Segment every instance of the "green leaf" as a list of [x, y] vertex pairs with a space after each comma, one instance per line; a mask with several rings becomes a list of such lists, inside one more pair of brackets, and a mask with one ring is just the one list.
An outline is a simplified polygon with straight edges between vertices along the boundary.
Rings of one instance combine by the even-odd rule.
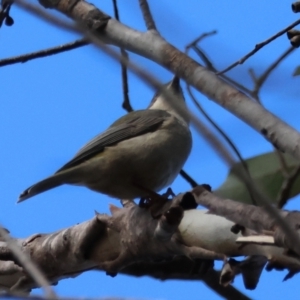
[[296, 69], [294, 71], [293, 76], [299, 76], [300, 74], [300, 66], [296, 67]]
[[[274, 151], [269, 153], [263, 154], [246, 160], [250, 174], [255, 183], [259, 185], [269, 198], [275, 203], [285, 178], [282, 169], [278, 154]], [[234, 175], [232, 169], [239, 168], [243, 168], [242, 163], [237, 163], [230, 171], [225, 181], [214, 193], [224, 198], [229, 198], [241, 202], [250, 204], [252, 201], [248, 191], [244, 184]], [[289, 174], [296, 170], [299, 166], [300, 162], [287, 154], [282, 154], [285, 160]], [[289, 199], [299, 194], [300, 192], [300, 176], [298, 176], [295, 181], [289, 193]]]

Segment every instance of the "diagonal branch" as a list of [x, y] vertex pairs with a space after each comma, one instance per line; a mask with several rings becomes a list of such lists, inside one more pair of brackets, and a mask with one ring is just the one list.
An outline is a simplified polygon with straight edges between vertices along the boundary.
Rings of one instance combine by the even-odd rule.
[[30, 60], [41, 58], [64, 52], [78, 48], [90, 44], [84, 39], [80, 39], [69, 43], [54, 47], [34, 52], [18, 56], [8, 58], [0, 60], [0, 67], [1, 67], [18, 63], [24, 63]]
[[217, 31], [215, 30], [208, 32], [202, 34], [192, 41], [185, 46], [185, 53], [189, 53], [188, 52], [189, 49], [194, 47], [195, 46], [201, 41], [205, 38], [217, 34]]
[[181, 177], [185, 179], [191, 186], [192, 187], [196, 187], [198, 185], [196, 181], [187, 173], [182, 169], [180, 172]]
[[[212, 125], [217, 131], [225, 140], [227, 143], [231, 148], [238, 158], [242, 165], [245, 171], [248, 175], [250, 178], [251, 176], [247, 164], [243, 158], [240, 152], [233, 142], [227, 135], [206, 112], [197, 100], [192, 91], [191, 90], [190, 86], [188, 84], [187, 89], [188, 93], [196, 106], [204, 116]], [[248, 189], [249, 194], [251, 198], [253, 204], [257, 205], [257, 201], [256, 201], [254, 196], [250, 189]]]
[[[296, 254], [300, 253], [300, 241], [298, 236], [288, 223], [284, 220], [275, 208], [271, 205], [269, 200], [260, 190], [243, 170], [236, 170], [236, 174], [247, 186], [255, 196], [259, 204], [264, 206], [266, 213], [277, 222], [278, 225], [286, 235], [287, 241], [291, 244], [291, 248]], [[68, 30], [76, 32], [83, 32], [88, 39], [89, 39], [111, 57], [119, 61], [123, 61], [120, 55], [100, 42], [94, 35], [86, 31], [78, 25], [72, 26], [41, 10], [32, 4], [18, 0], [16, 3], [26, 10], [35, 14], [43, 18], [49, 22]], [[231, 167], [235, 162], [234, 158], [231, 155], [216, 136], [195, 116], [192, 112], [188, 111], [177, 103], [173, 101], [172, 104], [174, 109], [181, 110], [181, 113], [186, 115], [186, 117], [190, 119], [200, 134], [209, 142], [212, 147], [223, 159]], [[153, 88], [160, 89], [162, 85], [156, 78], [138, 66], [128, 61], [128, 66], [132, 71], [150, 84]], [[94, 26], [100, 30], [106, 31], [109, 24], [107, 20], [106, 15], [99, 11], [96, 22]], [[86, 2], [81, 1], [76, 5], [83, 4], [89, 6]], [[166, 92], [166, 99], [169, 99], [170, 95]], [[188, 66], [184, 65], [184, 70], [188, 70]], [[207, 76], [210, 80], [214, 79], [207, 74]], [[151, 44], [153, 45], [153, 39], [151, 39]], [[128, 35], [125, 40], [128, 42]], [[85, 15], [80, 15], [84, 19]], [[174, 56], [172, 56], [172, 61], [174, 61]], [[153, 54], [153, 48], [152, 46], [151, 51]], [[92, 22], [89, 19], [89, 24]]]
[[[211, 70], [211, 71], [216, 73], [217, 71], [217, 70], [212, 63], [208, 58], [204, 52], [204, 51], [200, 49], [197, 45], [195, 45], [192, 47], [193, 49], [203, 61], [207, 69]], [[242, 91], [250, 95], [251, 93], [251, 91], [243, 85], [235, 80], [224, 74], [220, 75], [225, 81], [234, 86], [241, 91]]]
[[290, 47], [281, 55], [264, 71], [262, 75], [258, 76], [260, 77], [255, 76], [253, 69], [250, 69], [249, 71], [252, 78], [254, 82], [254, 87], [253, 89], [250, 93], [252, 96], [260, 102], [258, 94], [259, 94], [261, 88], [274, 69], [289, 55], [295, 50], [297, 49], [293, 47]]
[[[109, 43], [133, 52], [144, 57], [148, 58], [179, 76], [209, 98], [228, 110], [256, 130], [264, 135], [264, 137], [281, 150], [291, 154], [296, 158], [300, 158], [300, 134], [294, 129], [265, 109], [260, 105], [247, 96], [225, 82], [217, 76], [200, 65], [195, 61], [171, 45], [164, 39], [150, 31], [144, 33], [130, 28], [109, 17], [94, 6], [84, 1], [78, 1], [74, 7], [68, 8], [68, 0], [62, 0], [58, 1], [50, 0], [43, 0], [43, 4], [56, 9], [74, 19], [79, 20], [89, 28], [99, 28], [103, 25], [103, 30], [94, 31], [96, 35], [95, 39], [102, 42]], [[89, 13], [93, 10], [93, 14]]]
[[255, 45], [255, 48], [243, 57], [225, 69], [219, 72], [217, 72], [217, 75], [220, 75], [225, 73], [237, 66], [237, 65], [242, 64], [250, 57], [252, 56], [262, 48], [279, 37], [284, 34], [291, 29], [300, 24], [300, 19], [293, 23], [277, 33], [266, 40], [260, 43]]

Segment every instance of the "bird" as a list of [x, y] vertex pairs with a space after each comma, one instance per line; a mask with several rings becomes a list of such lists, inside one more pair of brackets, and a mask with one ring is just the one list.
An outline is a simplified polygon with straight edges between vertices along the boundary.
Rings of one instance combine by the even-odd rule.
[[[189, 120], [186, 111], [185, 99], [180, 84], [180, 79], [176, 76], [157, 91], [147, 109], [133, 111], [118, 119], [105, 131], [94, 138], [78, 151], [74, 157], [51, 176], [31, 186], [20, 194], [18, 203], [51, 189], [66, 184], [84, 186], [91, 190], [105, 194], [113, 198], [124, 199], [134, 199], [140, 197], [147, 197], [153, 193], [157, 193], [172, 183], [180, 172], [190, 153], [192, 146], [192, 137], [189, 127]], [[185, 109], [173, 108], [172, 101]]]

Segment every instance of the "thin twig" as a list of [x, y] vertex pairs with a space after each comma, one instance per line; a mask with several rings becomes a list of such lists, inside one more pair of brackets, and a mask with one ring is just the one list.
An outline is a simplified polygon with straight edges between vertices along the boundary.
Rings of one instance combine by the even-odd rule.
[[217, 31], [215, 30], [208, 32], [202, 34], [198, 37], [185, 46], [185, 53], [187, 53], [189, 49], [190, 48], [191, 48], [201, 41], [203, 39], [210, 36], [217, 34]]
[[282, 184], [281, 188], [276, 201], [278, 208], [280, 209], [285, 206], [289, 198], [291, 190], [295, 181], [298, 177], [300, 174], [300, 164], [284, 181]]
[[[101, 42], [94, 34], [81, 26], [77, 25], [72, 25], [46, 12], [35, 5], [21, 0], [15, 0], [16, 4], [25, 10], [57, 26], [72, 32], [81, 33], [96, 46], [101, 49], [112, 58], [119, 61], [125, 62], [121, 55]], [[236, 175], [244, 182], [248, 185], [257, 196], [256, 198], [266, 211], [269, 216], [272, 217], [277, 224], [283, 231], [287, 238], [293, 242], [292, 250], [300, 256], [300, 242], [299, 237], [291, 227], [281, 216], [275, 207], [271, 206], [271, 201], [260, 191], [256, 185], [243, 170], [238, 169]], [[234, 165], [236, 161], [223, 145], [223, 144], [192, 112], [185, 109], [174, 101], [172, 102], [174, 109], [183, 109], [181, 114], [186, 114], [194, 125], [198, 132], [205, 137], [214, 150], [217, 152], [230, 167]], [[162, 88], [163, 85], [153, 76], [142, 68], [128, 60], [127, 66], [133, 72], [152, 87], [157, 90]], [[169, 99], [169, 93], [165, 90], [166, 99]]]
[[187, 90], [189, 95], [196, 106], [200, 111], [203, 115], [209, 122], [218, 132], [225, 140], [229, 145], [237, 156], [244, 168], [248, 171], [248, 167], [245, 161], [237, 148], [233, 142], [228, 136], [221, 128], [221, 127], [216, 124], [215, 122], [208, 114], [203, 108], [197, 100], [191, 89], [189, 85], [187, 85]]
[[[213, 127], [217, 130], [233, 150], [239, 159], [243, 167], [250, 177], [251, 176], [247, 165], [239, 151], [235, 145], [229, 137], [214, 121], [208, 114], [200, 104], [197, 100], [192, 91], [189, 84], [187, 86], [187, 90], [192, 100], [196, 106]], [[211, 61], [202, 50], [196, 44], [204, 38], [212, 35], [214, 32], [203, 34], [187, 46], [185, 48], [185, 53], [189, 53], [188, 52], [191, 47], [200, 57], [204, 62], [207, 68], [216, 73], [216, 69]], [[250, 91], [225, 75], [220, 75], [225, 79], [240, 88], [247, 92], [251, 92]], [[251, 190], [249, 190], [249, 194], [251, 198], [253, 204], [257, 204], [255, 198], [251, 193]]]
[[284, 34], [289, 30], [300, 24], [300, 19], [299, 19], [284, 29], [280, 31], [265, 41], [255, 45], [255, 48], [243, 57], [225, 69], [221, 71], [216, 73], [218, 75], [225, 74], [223, 73], [227, 72], [235, 67], [240, 64], [243, 64], [248, 58], [252, 56], [262, 48], [277, 38]]
[[[248, 93], [260, 103], [259, 92], [261, 88], [271, 73], [288, 55], [292, 53], [295, 49], [294, 47], [290, 47], [274, 62], [270, 65], [260, 77], [256, 77], [252, 68], [249, 72], [255, 84], [254, 89], [251, 91], [233, 80], [222, 73], [221, 76], [223, 78], [240, 89]], [[287, 177], [283, 184], [281, 188], [281, 192], [279, 193], [277, 202], [281, 209], [287, 202], [290, 190], [295, 179], [293, 175], [289, 175], [288, 170], [285, 159], [283, 155], [279, 150], [275, 149], [275, 150], [278, 155], [282, 170], [283, 175]], [[189, 47], [186, 47], [186, 54], [189, 48], [192, 48], [204, 62], [207, 68], [214, 72], [217, 71], [213, 64], [210, 60], [205, 54], [196, 44], [198, 41], [207, 36], [210, 36], [204, 34], [197, 39], [193, 42], [189, 44]], [[227, 139], [212, 121], [203, 109], [195, 98], [191, 91], [190, 87], [188, 85], [188, 91], [191, 97], [195, 104], [199, 109], [202, 113], [221, 134], [227, 141], [231, 146], [239, 158], [241, 159], [240, 155], [234, 150], [237, 150], [235, 146], [231, 144], [231, 141]], [[245, 162], [241, 160], [243, 167], [247, 166]], [[250, 194], [253, 202], [255, 201], [254, 197]]]
[[[127, 72], [126, 64], [125, 64], [121, 62], [121, 71], [122, 81], [123, 99], [122, 108], [129, 112], [133, 111], [133, 109], [130, 102], [129, 95], [128, 75]], [[113, 5], [115, 18], [119, 21], [120, 21], [118, 8], [117, 4], [117, 0], [113, 0]], [[121, 54], [124, 60], [128, 61], [129, 57], [128, 58], [128, 53], [122, 48], [120, 48]]]
[[[129, 112], [133, 111], [133, 109], [130, 102], [129, 94], [128, 75], [127, 71], [126, 64], [122, 63], [121, 69], [122, 79], [123, 98], [122, 108]], [[124, 60], [128, 61], [129, 57], [127, 52], [122, 48], [121, 49], [121, 54], [124, 59]]]
[[[192, 48], [198, 55], [203, 61], [206, 67], [213, 72], [217, 72], [217, 69], [216, 69], [211, 61], [206, 55], [202, 49], [200, 49], [197, 45], [193, 45]], [[238, 82], [236, 81], [224, 74], [221, 74], [220, 77], [224, 79], [226, 81], [234, 86], [241, 91], [242, 91], [250, 95], [251, 95], [251, 91], [247, 88]]]
[[0, 60], [0, 67], [1, 67], [18, 63], [24, 63], [30, 60], [41, 58], [49, 56], [67, 51], [81, 47], [90, 44], [84, 39], [80, 39], [69, 43], [54, 47], [34, 52], [18, 56], [8, 58]]
[[[202, 34], [197, 38], [185, 46], [185, 54], [189, 55], [188, 54], [189, 50], [192, 48], [200, 58], [203, 62], [207, 69], [208, 69], [213, 72], [217, 72], [217, 70], [212, 62], [205, 53], [197, 44], [198, 43], [205, 38], [213, 35], [217, 33], [217, 31], [213, 31], [205, 33]], [[251, 91], [247, 88], [236, 81], [225, 75], [221, 75], [221, 77], [229, 83], [233, 85], [240, 90], [250, 95]]]
[[[225, 140], [229, 145], [237, 156], [240, 162], [250, 178], [252, 176], [251, 175], [249, 171], [247, 163], [246, 163], [238, 149], [233, 142], [226, 133], [222, 130], [220, 126], [218, 126], [215, 122], [208, 114], [203, 108], [197, 100], [191, 89], [189, 85], [187, 85], [187, 90], [189, 95], [196, 106], [200, 111], [203, 115], [209, 122], [218, 132]], [[257, 206], [257, 203], [254, 196], [251, 192], [251, 189], [248, 189], [249, 194], [253, 204]]]
[[19, 247], [9, 235], [5, 229], [0, 225], [0, 235], [2, 239], [6, 242], [9, 248], [17, 259], [18, 259], [18, 261], [21, 265], [32, 278], [36, 283], [39, 286], [43, 289], [46, 298], [49, 299], [57, 299], [55, 292], [54, 292], [45, 276], [39, 269], [30, 259], [26, 253], [22, 252], [20, 248]]
[[153, 18], [148, 4], [147, 0], [139, 0], [140, 7], [142, 12], [145, 23], [148, 30], [153, 30], [157, 31], [157, 29]]
[[182, 169], [180, 172], [180, 174], [191, 186], [193, 188], [199, 185], [198, 184], [188, 173], [187, 173]]
[[250, 69], [249, 72], [254, 82], [254, 87], [251, 93], [250, 93], [252, 97], [253, 97], [259, 101], [259, 92], [262, 86], [265, 82], [273, 70], [290, 54], [295, 50], [297, 49], [291, 46], [280, 56], [265, 70], [263, 74], [258, 77], [255, 76], [254, 73], [253, 69]]

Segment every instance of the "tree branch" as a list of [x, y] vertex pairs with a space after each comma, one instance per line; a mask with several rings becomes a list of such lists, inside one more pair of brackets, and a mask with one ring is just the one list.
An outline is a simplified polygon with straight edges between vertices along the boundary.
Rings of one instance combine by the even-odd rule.
[[[49, 283], [45, 276], [36, 265], [35, 263], [31, 261], [28, 254], [22, 251], [21, 250], [18, 243], [16, 243], [14, 239], [11, 238], [6, 230], [0, 225], [0, 235], [1, 241], [4, 241], [7, 245], [7, 249], [4, 253], [4, 257], [8, 255], [8, 257], [14, 257], [16, 260], [15, 264], [7, 265], [6, 263], [4, 270], [4, 274], [7, 273], [9, 274], [14, 273], [21, 273], [22, 275], [14, 284], [12, 287], [17, 289], [25, 280], [26, 276], [33, 280], [35, 284], [41, 287], [44, 292], [46, 299], [58, 299], [55, 293], [51, 287], [49, 287]], [[16, 265], [18, 265], [22, 268], [16, 268]], [[3, 266], [1, 266], [2, 271], [3, 273]], [[3, 254], [3, 250], [1, 250], [1, 254]]]
[[147, 0], [139, 0], [140, 7], [142, 12], [145, 23], [148, 30], [152, 30], [157, 31], [157, 29], [153, 18], [148, 4]]
[[243, 64], [248, 58], [252, 56], [262, 48], [268, 44], [273, 41], [277, 38], [284, 34], [289, 30], [300, 24], [300, 20], [297, 20], [287, 27], [277, 33], [266, 40], [260, 43], [255, 45], [255, 48], [243, 57], [225, 69], [217, 73], [217, 75], [220, 75], [225, 73], [232, 69], [236, 66], [240, 64]]
[[[291, 227], [281, 216], [275, 208], [271, 205], [269, 200], [253, 182], [249, 176], [242, 170], [236, 170], [236, 174], [247, 186], [255, 196], [259, 204], [264, 205], [267, 214], [275, 220], [286, 235], [291, 245], [291, 249], [296, 253], [300, 253], [299, 238], [296, 233]], [[231, 166], [236, 162], [228, 151], [223, 146], [217, 137], [192, 113], [179, 105], [178, 103], [172, 102], [173, 107], [179, 110], [189, 118], [194, 124], [196, 128], [207, 140], [221, 157]], [[40, 14], [45, 17], [48, 21], [73, 31], [82, 31], [81, 27], [79, 28], [71, 26], [60, 20], [58, 20], [54, 17], [47, 14], [31, 4], [22, 2], [18, 0], [17, 3], [33, 13]], [[141, 68], [134, 64], [128, 61], [128, 66], [143, 79], [147, 81], [155, 88], [159, 89], [161, 85], [159, 81]], [[97, 40], [94, 35], [86, 33], [86, 36], [108, 54], [112, 57], [118, 60], [122, 60], [122, 58], [115, 52], [106, 47]], [[98, 30], [104, 31], [104, 26], [108, 24], [107, 16], [99, 11], [99, 15], [97, 17], [95, 25]], [[85, 14], [80, 16], [85, 20]], [[166, 93], [166, 99], [168, 99], [168, 93]], [[82, 4], [87, 4], [84, 2], [79, 2]], [[93, 21], [89, 20], [89, 24]]]
[[253, 69], [250, 69], [249, 71], [252, 78], [254, 82], [254, 87], [250, 94], [256, 99], [260, 102], [259, 97], [258, 95], [262, 86], [265, 82], [271, 73], [287, 56], [292, 53], [295, 49], [294, 47], [290, 47], [280, 56], [264, 71], [262, 75], [258, 76], [260, 77], [255, 76]]
[[[111, 275], [118, 273], [140, 276], [149, 275], [155, 278], [166, 279], [204, 280], [209, 286], [213, 285], [219, 293], [226, 294], [225, 289], [216, 286], [216, 274], [212, 269], [211, 259], [223, 259], [224, 255], [228, 257], [239, 256], [263, 256], [272, 262], [276, 261], [281, 267], [300, 271], [300, 257], [289, 253], [286, 248], [291, 249], [281, 230], [267, 215], [262, 208], [239, 203], [226, 199], [220, 199], [208, 192], [200, 192], [198, 187], [191, 192], [181, 194], [168, 201], [161, 203], [161, 216], [153, 218], [151, 210], [134, 205], [122, 208], [111, 206], [112, 216], [98, 214], [90, 220], [65, 229], [48, 234], [37, 234], [25, 239], [14, 239], [21, 247], [22, 251], [28, 253], [32, 261], [39, 266], [52, 284], [62, 279], [75, 276], [90, 270], [105, 270]], [[18, 282], [18, 290], [22, 291], [34, 288], [38, 286], [29, 276], [16, 267], [19, 263], [11, 253], [10, 249], [6, 243], [2, 241], [0, 256], [0, 285], [2, 290], [8, 290]], [[269, 234], [274, 236], [275, 246], [246, 243], [241, 247], [236, 243], [237, 239], [252, 234], [254, 229], [257, 235], [267, 230]], [[184, 211], [183, 215], [178, 214], [186, 206], [184, 202], [193, 200], [193, 194], [197, 202], [210, 207], [212, 213], [194, 209]], [[300, 221], [300, 212], [280, 212], [290, 222], [296, 223]], [[247, 228], [236, 234], [231, 229], [234, 223], [224, 218], [236, 221]], [[150, 238], [151, 242], [145, 247], [145, 242]], [[211, 213], [225, 216], [217, 216]]]
[[[267, 139], [278, 148], [293, 155], [293, 156], [300, 159], [300, 136], [298, 132], [276, 117], [244, 94], [238, 91], [204, 68], [168, 43], [158, 35], [150, 32], [143, 33], [125, 26], [113, 19], [109, 19], [104, 29], [97, 32], [97, 36], [101, 41], [112, 44], [146, 57], [175, 73], [209, 98], [234, 114], [262, 134]], [[77, 20], [90, 24], [97, 22], [96, 17], [91, 17], [90, 11], [103, 16], [103, 13], [90, 4], [83, 1], [77, 2], [75, 6], [69, 11], [68, 4], [63, 0], [57, 2], [49, 0], [44, 0], [43, 3], [49, 7], [58, 9], [61, 12]]]
[[[128, 78], [127, 69], [126, 67], [127, 63], [122, 63], [121, 61], [121, 70], [122, 84], [123, 96], [123, 100], [122, 107], [128, 112], [134, 111], [130, 103], [129, 95]], [[119, 15], [117, 3], [117, 0], [113, 0], [114, 13], [115, 17], [118, 21], [120, 20]], [[124, 61], [127, 62], [129, 58], [128, 55], [128, 53], [122, 48], [119, 50], [121, 51], [121, 55]]]
[[90, 43], [83, 39], [80, 39], [69, 43], [54, 47], [34, 52], [22, 55], [4, 59], [0, 60], [0, 67], [1, 67], [18, 63], [24, 63], [30, 60], [41, 58], [64, 52], [84, 46], [89, 44]]

